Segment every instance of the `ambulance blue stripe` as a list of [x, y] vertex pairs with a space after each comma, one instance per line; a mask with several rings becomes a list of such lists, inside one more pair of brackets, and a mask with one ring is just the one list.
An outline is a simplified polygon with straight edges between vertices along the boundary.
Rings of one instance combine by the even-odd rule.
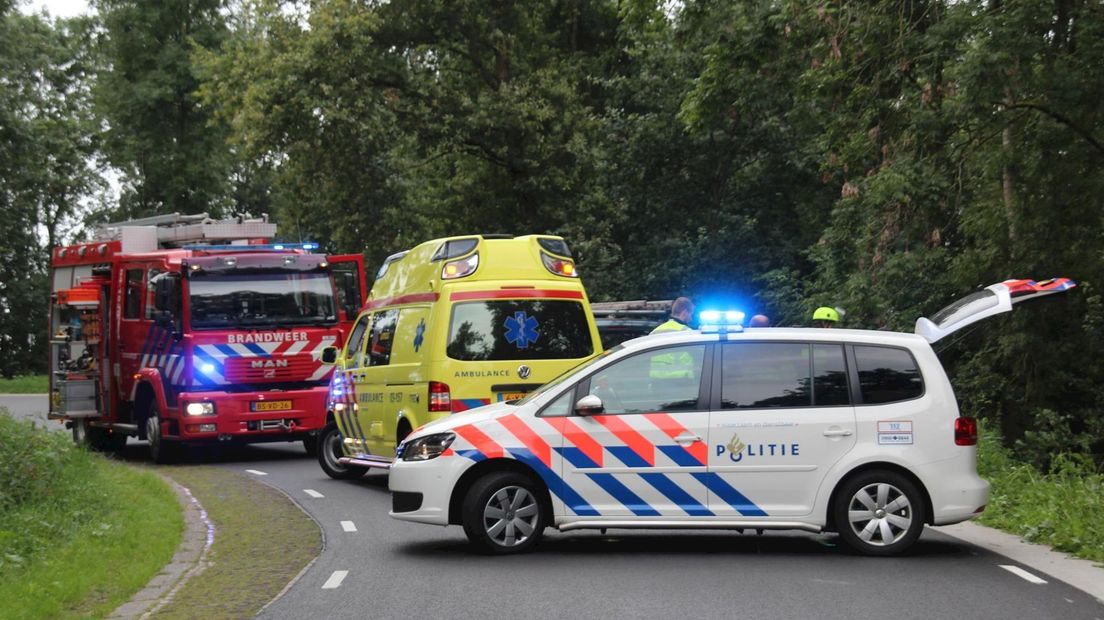
[[688, 467], [701, 467], [704, 465], [700, 461], [681, 446], [675, 445], [656, 446], [660, 451], [678, 465]]
[[637, 516], [658, 516], [661, 514], [653, 508], [618, 480], [611, 474], [585, 474]]
[[600, 466], [578, 448], [572, 447], [565, 448], [556, 448], [556, 451], [560, 453], [571, 465], [578, 468], [596, 469]]
[[542, 479], [548, 488], [564, 502], [572, 511], [581, 516], [600, 516], [599, 512], [592, 506], [576, 491], [564, 482], [562, 478], [554, 472], [529, 450], [522, 448], [508, 448], [508, 452], [518, 460], [532, 468]]
[[632, 467], [653, 467], [646, 461], [634, 451], [631, 447], [625, 446], [607, 446], [606, 449], [612, 454], [620, 460], [627, 466]]
[[717, 473], [692, 473], [694, 477], [705, 485], [709, 490], [744, 516], [768, 516], [766, 512], [737, 490], [728, 484]]
[[660, 473], [640, 473], [642, 478], [665, 496], [674, 502], [690, 516], [714, 516], [714, 513], [699, 502], [692, 496], [664, 474]]

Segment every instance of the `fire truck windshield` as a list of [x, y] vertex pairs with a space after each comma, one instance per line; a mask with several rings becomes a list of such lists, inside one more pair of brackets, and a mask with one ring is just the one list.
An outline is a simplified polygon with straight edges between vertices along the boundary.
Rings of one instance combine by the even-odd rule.
[[252, 271], [248, 273], [225, 273], [206, 271], [190, 274], [189, 283], [190, 320], [192, 329], [229, 328], [247, 326], [297, 326], [335, 323], [337, 319], [333, 288], [329, 274], [322, 272], [280, 271]]

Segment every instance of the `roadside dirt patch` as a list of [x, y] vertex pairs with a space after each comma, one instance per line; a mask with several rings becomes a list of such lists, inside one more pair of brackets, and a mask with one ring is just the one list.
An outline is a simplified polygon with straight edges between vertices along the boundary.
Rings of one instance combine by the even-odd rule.
[[287, 585], [321, 550], [322, 538], [317, 526], [304, 512], [282, 493], [235, 472], [211, 466], [160, 467], [160, 471], [189, 489], [203, 506], [216, 529], [214, 543], [208, 556], [208, 567], [188, 582], [154, 617], [159, 619], [226, 618], [252, 617]]

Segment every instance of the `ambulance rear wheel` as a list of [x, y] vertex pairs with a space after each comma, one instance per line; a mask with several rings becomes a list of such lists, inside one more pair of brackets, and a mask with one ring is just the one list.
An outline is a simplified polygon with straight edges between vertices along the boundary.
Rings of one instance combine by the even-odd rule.
[[545, 512], [542, 505], [543, 495], [539, 486], [532, 478], [516, 472], [495, 472], [487, 475], [476, 481], [465, 498], [462, 508], [462, 520], [465, 533], [471, 542], [480, 552], [496, 555], [522, 553], [531, 550], [541, 539], [545, 525]]
[[344, 438], [334, 421], [330, 421], [318, 436], [316, 449], [318, 462], [325, 473], [332, 478], [342, 480], [359, 478], [366, 473], [367, 468], [344, 465], [338, 461], [344, 454], [342, 447]]
[[145, 424], [147, 439], [149, 444], [151, 460], [158, 464], [167, 464], [175, 462], [179, 457], [180, 447], [178, 443], [164, 440], [161, 431], [161, 422], [157, 402], [150, 404], [149, 414]]

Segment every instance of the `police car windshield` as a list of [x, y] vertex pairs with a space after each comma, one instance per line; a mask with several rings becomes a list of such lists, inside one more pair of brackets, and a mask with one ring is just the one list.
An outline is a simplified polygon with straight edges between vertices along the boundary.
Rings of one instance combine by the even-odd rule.
[[607, 350], [574, 367], [536, 389], [528, 394], [523, 398], [511, 404], [519, 405], [527, 403], [566, 381], [585, 369], [594, 364], [605, 359], [610, 355], [624, 348], [621, 344]]
[[189, 280], [190, 321], [193, 329], [211, 329], [250, 326], [296, 326], [330, 324], [336, 322], [336, 308], [333, 289], [328, 272], [276, 271], [248, 273], [199, 272], [191, 274]]

